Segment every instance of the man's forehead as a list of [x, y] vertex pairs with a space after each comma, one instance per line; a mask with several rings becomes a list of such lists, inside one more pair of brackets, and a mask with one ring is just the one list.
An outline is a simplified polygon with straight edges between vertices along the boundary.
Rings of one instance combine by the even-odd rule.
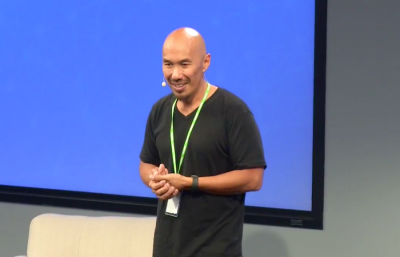
[[193, 48], [192, 50], [191, 44], [182, 44], [178, 42], [172, 42], [168, 44], [166, 44], [164, 45], [163, 52], [163, 56], [170, 56], [174, 58], [180, 58], [178, 57], [188, 58], [192, 57], [192, 56], [194, 53]]
[[164, 53], [163, 56], [163, 61], [166, 62], [172, 62], [176, 63], [185, 62], [192, 62], [194, 59], [192, 55], [188, 54], [178, 53], [178, 52], [176, 53]]

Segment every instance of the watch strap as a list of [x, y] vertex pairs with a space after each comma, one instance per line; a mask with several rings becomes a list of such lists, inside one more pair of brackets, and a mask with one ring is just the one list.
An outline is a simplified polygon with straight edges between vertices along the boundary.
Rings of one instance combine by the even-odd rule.
[[191, 191], [197, 191], [198, 189], [198, 176], [194, 175], [191, 176], [193, 180], [191, 188]]

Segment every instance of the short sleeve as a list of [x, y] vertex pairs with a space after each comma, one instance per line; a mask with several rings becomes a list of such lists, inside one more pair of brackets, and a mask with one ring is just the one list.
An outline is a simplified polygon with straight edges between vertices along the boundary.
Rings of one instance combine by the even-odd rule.
[[228, 116], [228, 137], [230, 157], [235, 170], [238, 170], [254, 168], [266, 168], [266, 164], [262, 140], [258, 126], [253, 115], [250, 110], [246, 109], [236, 110], [230, 108]]
[[153, 129], [154, 127], [154, 118], [153, 120], [154, 112], [154, 107], [147, 118], [144, 139], [140, 155], [140, 158], [142, 162], [152, 164], [158, 166], [159, 166], [161, 162], [160, 159], [158, 151], [156, 146], [156, 142]]

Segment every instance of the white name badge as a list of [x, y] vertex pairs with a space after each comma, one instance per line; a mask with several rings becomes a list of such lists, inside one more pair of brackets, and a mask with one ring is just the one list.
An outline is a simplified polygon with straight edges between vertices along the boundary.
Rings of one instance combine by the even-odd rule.
[[179, 194], [168, 200], [165, 214], [170, 216], [177, 217], [178, 217], [179, 208], [180, 204], [181, 197], [181, 193], [177, 193]]

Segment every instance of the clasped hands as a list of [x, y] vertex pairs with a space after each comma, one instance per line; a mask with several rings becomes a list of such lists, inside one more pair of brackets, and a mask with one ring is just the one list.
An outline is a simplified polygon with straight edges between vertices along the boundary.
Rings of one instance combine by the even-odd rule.
[[163, 200], [167, 200], [175, 196], [180, 192], [190, 187], [192, 178], [186, 177], [179, 174], [169, 174], [168, 170], [165, 167], [162, 163], [158, 168], [154, 168], [150, 177], [149, 187], [153, 190], [152, 191], [159, 199]]

